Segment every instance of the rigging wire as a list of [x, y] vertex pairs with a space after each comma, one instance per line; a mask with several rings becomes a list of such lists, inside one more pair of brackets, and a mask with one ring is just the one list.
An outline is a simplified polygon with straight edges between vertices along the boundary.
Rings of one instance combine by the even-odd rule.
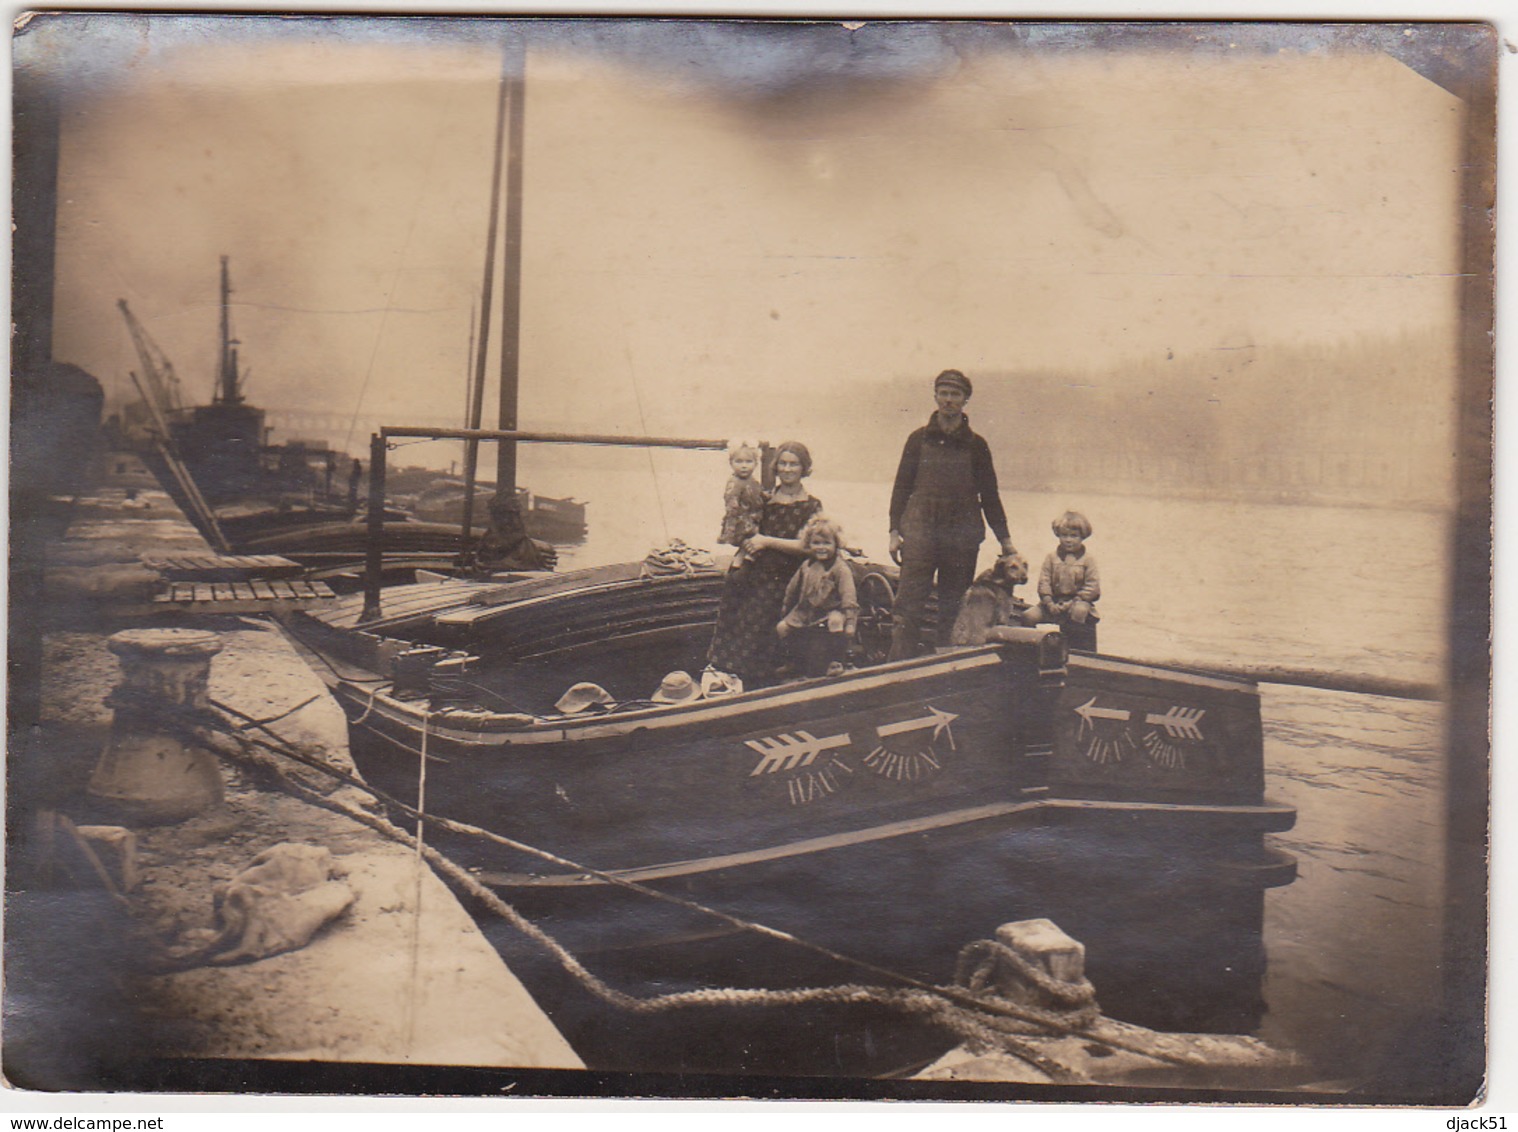
[[389, 682], [387, 677], [367, 674], [355, 676], [340, 670], [330, 659], [318, 652], [311, 650], [299, 649], [303, 658], [315, 658], [327, 668], [339, 679], [345, 682], [356, 686], [372, 684], [376, 686]]
[[[624, 335], [624, 352], [639, 419], [639, 428], [645, 436], [649, 434], [643, 402], [631, 346]], [[653, 448], [647, 448], [646, 453], [657, 503], [664, 544], [668, 543], [671, 537], [669, 524], [662, 490], [654, 461]], [[622, 314], [621, 322], [625, 330], [629, 324], [620, 291], [618, 297], [618, 304]]]
[[435, 162], [437, 149], [443, 130], [439, 128], [431, 131], [431, 140], [426, 159], [422, 167], [425, 171], [420, 181], [410, 221], [389, 287], [385, 292], [386, 302], [381, 312], [380, 324], [376, 332], [363, 379], [343, 444], [343, 450], [349, 450], [357, 427], [365, 397], [374, 374], [374, 370], [388, 320], [393, 308], [390, 301], [398, 286], [407, 261], [409, 251], [422, 211], [423, 198], [433, 182], [431, 173]]
[[288, 313], [329, 315], [368, 315], [378, 313], [417, 314], [427, 314], [450, 313], [456, 309], [451, 306], [428, 308], [398, 307], [394, 306], [355, 308], [317, 308], [290, 306], [279, 304], [237, 300], [232, 305], [236, 307], [276, 311]]
[[458, 682], [460, 687], [469, 688], [506, 706], [514, 714], [521, 714], [541, 718], [540, 714], [522, 707], [499, 692], [475, 681], [466, 680], [461, 677]]

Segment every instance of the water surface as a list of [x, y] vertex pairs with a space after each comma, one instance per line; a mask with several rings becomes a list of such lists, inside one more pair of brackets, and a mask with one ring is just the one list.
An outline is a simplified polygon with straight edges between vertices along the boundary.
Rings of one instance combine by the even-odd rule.
[[[1442, 704], [1267, 684], [1263, 689], [1267, 796], [1297, 808], [1297, 826], [1273, 841], [1298, 859], [1299, 879], [1266, 895], [1267, 1008], [1261, 1035], [1312, 1056], [1325, 1078], [1350, 1078], [1371, 1070], [1384, 1052], [1437, 1006], [1445, 844]], [[1084, 511], [1096, 529], [1088, 545], [1102, 573], [1100, 644], [1105, 653], [1194, 665], [1264, 665], [1437, 683], [1443, 674], [1449, 519], [1435, 513], [1109, 496], [1072, 496], [1003, 492], [1014, 541], [1035, 568], [1054, 543], [1048, 523], [1067, 507]], [[587, 543], [563, 552], [564, 567], [638, 557], [673, 538], [715, 549], [725, 465], [719, 454], [619, 453], [594, 470], [545, 462], [531, 469], [533, 486], [547, 494], [572, 494], [589, 501]], [[842, 523], [850, 542], [876, 557], [884, 553], [890, 484], [827, 477], [821, 467], [808, 486]], [[987, 565], [996, 551], [989, 539], [982, 552]]]

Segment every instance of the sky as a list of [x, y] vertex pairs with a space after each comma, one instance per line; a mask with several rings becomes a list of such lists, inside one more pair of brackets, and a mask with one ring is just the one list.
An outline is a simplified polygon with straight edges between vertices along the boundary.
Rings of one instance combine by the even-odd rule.
[[[777, 435], [804, 423], [821, 387], [884, 384], [954, 366], [973, 374], [1084, 370], [1223, 347], [1289, 345], [1424, 330], [1455, 334], [1460, 100], [1386, 54], [1258, 42], [1070, 47], [901, 25], [772, 27], [647, 22], [541, 28], [528, 48], [525, 130], [521, 421], [524, 427], [693, 435]], [[405, 423], [461, 423], [472, 317], [482, 277], [499, 50], [495, 26], [380, 22], [118, 16], [63, 28], [43, 22], [18, 41], [18, 62], [65, 75], [54, 352], [123, 392], [136, 361], [115, 301], [124, 298], [174, 364], [191, 401], [207, 397], [214, 374], [218, 256], [231, 256], [236, 330], [255, 403]], [[897, 419], [905, 407], [863, 400], [860, 421]]]

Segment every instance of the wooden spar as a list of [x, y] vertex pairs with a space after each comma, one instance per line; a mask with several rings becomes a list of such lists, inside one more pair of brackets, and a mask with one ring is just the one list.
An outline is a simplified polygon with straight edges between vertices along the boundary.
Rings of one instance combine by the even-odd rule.
[[[471, 429], [477, 430], [481, 422], [484, 384], [493, 296], [498, 219], [500, 210], [501, 181], [511, 57], [509, 50], [503, 57], [498, 93], [497, 122], [488, 212], [487, 243], [482, 286], [480, 328], [476, 353], [474, 387], [468, 423]], [[477, 442], [466, 443], [464, 476], [465, 489], [461, 527], [461, 546], [467, 550], [471, 543], [478, 453]]]
[[470, 323], [465, 372], [466, 384], [464, 408], [462, 416], [466, 427], [475, 427], [477, 423], [471, 420], [471, 410], [474, 384], [473, 377], [477, 327], [477, 311], [472, 304], [470, 315]]
[[[505, 229], [503, 235], [500, 374], [498, 428], [506, 432], [517, 428], [520, 338], [524, 131], [526, 53], [523, 40], [516, 36], [506, 47], [506, 67], [509, 72], [509, 105], [507, 136], [505, 207]], [[515, 497], [517, 474], [516, 444], [504, 440], [497, 448], [496, 492], [508, 500]]]
[[[1445, 697], [1439, 684], [1364, 674], [1338, 673], [1263, 665], [1224, 665], [1209, 661], [1200, 667], [1207, 673], [1246, 679], [1260, 683], [1314, 688], [1354, 694], [1423, 701], [1437, 702]], [[1198, 668], [1194, 662], [1164, 660], [1148, 662], [1171, 667]]]
[[369, 509], [363, 608], [359, 618], [360, 625], [381, 618], [381, 586], [383, 561], [384, 513], [387, 441], [394, 437], [433, 439], [463, 439], [476, 443], [481, 440], [545, 443], [568, 443], [607, 446], [628, 446], [723, 451], [729, 446], [727, 440], [595, 434], [538, 433], [512, 430], [444, 429], [416, 426], [385, 426], [371, 437]]
[[386, 445], [384, 437], [378, 433], [371, 436], [369, 497], [367, 521], [366, 558], [363, 610], [360, 615], [360, 622], [368, 622], [377, 619], [381, 614], [381, 588], [383, 557], [386, 466]]

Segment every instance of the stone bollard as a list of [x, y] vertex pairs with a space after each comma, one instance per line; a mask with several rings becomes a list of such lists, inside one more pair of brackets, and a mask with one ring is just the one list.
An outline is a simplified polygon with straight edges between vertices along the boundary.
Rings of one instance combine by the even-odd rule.
[[210, 661], [222, 646], [216, 633], [191, 629], [134, 629], [118, 632], [108, 639], [108, 648], [119, 657], [124, 675], [120, 690], [133, 698], [144, 697], [148, 703], [125, 701], [116, 706], [110, 738], [88, 784], [88, 793], [124, 822], [138, 824], [166, 824], [181, 821], [221, 801], [224, 787], [216, 757], [201, 748], [187, 743], [162, 726], [151, 700], [184, 707], [206, 708]]

